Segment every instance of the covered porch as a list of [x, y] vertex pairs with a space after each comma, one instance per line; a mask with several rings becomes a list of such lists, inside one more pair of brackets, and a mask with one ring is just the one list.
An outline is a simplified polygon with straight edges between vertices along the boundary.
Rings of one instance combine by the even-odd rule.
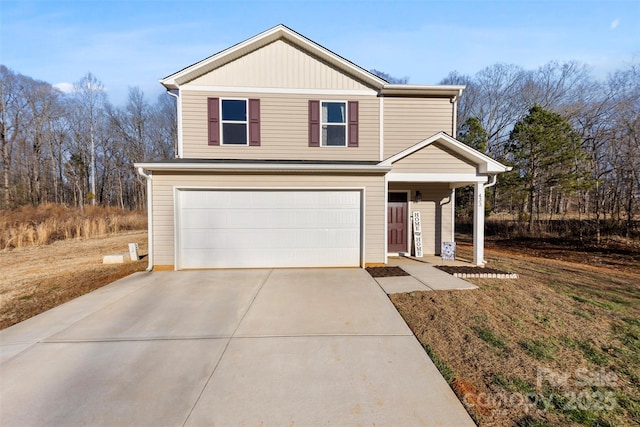
[[495, 176], [490, 179], [486, 177], [478, 177], [475, 182], [464, 181], [454, 182], [440, 181], [408, 182], [389, 180], [387, 184], [386, 241], [388, 263], [392, 257], [397, 263], [399, 257], [407, 256], [416, 257], [416, 236], [414, 232], [413, 219], [416, 212], [420, 212], [420, 219], [422, 256], [418, 258], [425, 262], [442, 264], [442, 243], [447, 242], [455, 242], [455, 194], [456, 188], [472, 185], [474, 189], [473, 228], [473, 256], [471, 260], [459, 261], [460, 265], [484, 265], [484, 222], [485, 216], [484, 201], [486, 189], [495, 184]]
[[[387, 257], [406, 254], [415, 255], [415, 248], [425, 256], [441, 256], [442, 244], [448, 242], [455, 242], [455, 192], [457, 188], [472, 186], [474, 190], [473, 207], [473, 265], [484, 266], [485, 193], [488, 188], [496, 184], [497, 175], [511, 169], [444, 133], [440, 132], [384, 160], [380, 165], [393, 168], [385, 175], [386, 193], [385, 246], [387, 250]], [[413, 224], [418, 222], [418, 212], [421, 232], [415, 233]]]

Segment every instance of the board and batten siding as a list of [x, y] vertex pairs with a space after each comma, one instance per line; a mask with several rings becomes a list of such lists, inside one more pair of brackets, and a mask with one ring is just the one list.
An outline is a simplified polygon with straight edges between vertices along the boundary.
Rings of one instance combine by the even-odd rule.
[[428, 138], [441, 131], [451, 135], [453, 124], [453, 105], [448, 98], [384, 97], [384, 159], [390, 157]]
[[[451, 198], [452, 191], [447, 183], [426, 183], [418, 184], [414, 183], [410, 184], [404, 183], [389, 183], [389, 191], [398, 191], [411, 190], [411, 196], [412, 200], [409, 204], [410, 214], [418, 210], [421, 215], [421, 219], [423, 246], [423, 250], [425, 254], [440, 254], [442, 241], [451, 241], [452, 226], [453, 202]], [[413, 251], [413, 234], [411, 223], [409, 227], [411, 251]], [[414, 197], [416, 191], [422, 192], [422, 201], [416, 202]]]
[[309, 53], [283, 40], [277, 40], [191, 81], [188, 85], [276, 88], [290, 88], [356, 90], [367, 90], [371, 89], [344, 73], [319, 60]]
[[364, 188], [364, 209], [365, 247], [364, 260], [366, 264], [384, 263], [385, 258], [384, 237], [385, 228], [384, 219], [385, 199], [386, 195], [385, 190], [384, 177], [380, 175], [356, 176], [352, 175], [280, 174], [249, 174], [173, 173], [156, 171], [153, 175], [153, 253], [155, 266], [173, 266], [175, 261], [175, 251], [174, 186], [195, 187], [205, 189], [293, 189], [298, 188], [306, 190], [315, 189], [357, 189]]
[[465, 160], [460, 156], [440, 144], [435, 142], [393, 163], [393, 172], [412, 173], [444, 173], [467, 174], [477, 174], [477, 166]]
[[[355, 160], [374, 161], [379, 160], [379, 115], [380, 105], [376, 96], [316, 95], [281, 94], [246, 92], [215, 92], [186, 90], [181, 92], [182, 104], [182, 112], [183, 158], [246, 159], [270, 159], [339, 160]], [[208, 146], [208, 130], [207, 101], [208, 97], [260, 99], [260, 124], [261, 142], [259, 147], [243, 146]], [[308, 147], [308, 107], [310, 99], [324, 100], [359, 101], [359, 147]]]

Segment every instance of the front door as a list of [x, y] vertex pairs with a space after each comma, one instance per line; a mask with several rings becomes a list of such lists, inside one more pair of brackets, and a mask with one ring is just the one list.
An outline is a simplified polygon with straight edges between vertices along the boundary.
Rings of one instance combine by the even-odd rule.
[[407, 229], [408, 207], [407, 193], [388, 193], [388, 200], [388, 252], [393, 253], [408, 252], [408, 234]]

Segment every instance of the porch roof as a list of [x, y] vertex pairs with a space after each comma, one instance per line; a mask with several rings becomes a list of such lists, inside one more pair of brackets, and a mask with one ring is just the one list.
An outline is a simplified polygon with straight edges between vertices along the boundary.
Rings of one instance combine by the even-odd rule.
[[[414, 153], [435, 142], [438, 142], [470, 162], [477, 165], [479, 174], [493, 175], [506, 172], [511, 170], [511, 167], [506, 166], [484, 154], [468, 146], [443, 132], [440, 132], [392, 156], [384, 160], [380, 165], [392, 166], [393, 163]], [[409, 174], [412, 175], [442, 175], [443, 180], [446, 176], [457, 175], [455, 174]], [[476, 182], [480, 179], [473, 179], [469, 180], [463, 179], [463, 181]], [[457, 179], [451, 180], [446, 179], [441, 182], [458, 181]], [[427, 182], [432, 180], [425, 178]], [[415, 179], [409, 179], [410, 182]]]

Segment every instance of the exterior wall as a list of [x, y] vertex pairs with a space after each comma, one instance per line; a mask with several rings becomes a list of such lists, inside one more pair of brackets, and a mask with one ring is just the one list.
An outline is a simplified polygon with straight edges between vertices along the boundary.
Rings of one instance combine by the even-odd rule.
[[250, 188], [254, 189], [267, 188], [364, 188], [364, 227], [365, 233], [364, 262], [369, 264], [374, 263], [384, 263], [385, 252], [384, 243], [384, 214], [386, 197], [384, 179], [383, 175], [368, 175], [364, 176], [346, 175], [290, 174], [223, 174], [201, 173], [164, 173], [156, 171], [153, 175], [153, 247], [154, 265], [159, 266], [174, 265], [175, 259], [174, 224], [174, 186], [189, 186], [207, 188]]
[[455, 153], [447, 149], [439, 143], [435, 142], [412, 154], [404, 158], [397, 161], [393, 164], [393, 172], [414, 173], [461, 173], [475, 174], [477, 171], [477, 167], [465, 160]]
[[[181, 94], [182, 101], [183, 143], [183, 158], [250, 159], [280, 159], [329, 160], [362, 160], [375, 161], [379, 160], [379, 117], [380, 103], [375, 95], [367, 96], [281, 94], [248, 92], [215, 92], [183, 90]], [[261, 145], [257, 147], [241, 146], [208, 146], [207, 97], [254, 98], [260, 99], [260, 111]], [[359, 146], [354, 148], [342, 147], [308, 147], [308, 103], [310, 99], [326, 100], [359, 101]]]
[[453, 105], [448, 98], [421, 98], [399, 97], [384, 97], [384, 159], [416, 144], [441, 131], [445, 132], [451, 135], [453, 130]]
[[[451, 198], [451, 190], [448, 183], [389, 183], [389, 191], [411, 190], [411, 200], [409, 204], [410, 213], [417, 211], [421, 212], [423, 247], [424, 254], [440, 254], [441, 246], [441, 242], [451, 240], [452, 226], [453, 204]], [[415, 202], [415, 192], [419, 190], [422, 194], [422, 202]], [[411, 251], [413, 251], [413, 241], [411, 236], [410, 241]], [[409, 232], [412, 237], [412, 225], [410, 224]]]
[[332, 67], [318, 60], [308, 53], [283, 40], [278, 40], [191, 81], [190, 85], [275, 88], [300, 88], [356, 90], [371, 89]]

